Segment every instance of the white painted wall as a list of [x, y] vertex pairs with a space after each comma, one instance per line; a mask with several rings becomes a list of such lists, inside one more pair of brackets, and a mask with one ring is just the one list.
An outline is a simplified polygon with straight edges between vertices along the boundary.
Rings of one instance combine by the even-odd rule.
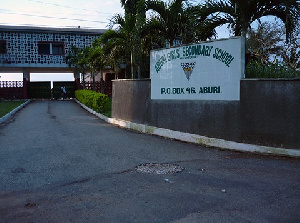
[[[239, 100], [240, 96], [240, 81], [244, 76], [244, 53], [245, 55], [244, 40], [242, 37], [236, 37], [232, 38], [203, 42], [196, 44], [151, 51], [150, 60], [151, 94], [151, 99], [192, 100]], [[203, 53], [198, 53], [204, 49]]]

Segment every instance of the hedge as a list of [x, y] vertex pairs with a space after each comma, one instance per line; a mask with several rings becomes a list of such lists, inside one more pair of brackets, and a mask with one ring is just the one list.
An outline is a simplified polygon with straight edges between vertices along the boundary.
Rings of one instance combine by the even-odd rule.
[[89, 90], [76, 90], [75, 92], [75, 96], [77, 100], [84, 104], [88, 107], [92, 109], [97, 112], [103, 113], [105, 110], [105, 106], [108, 101], [108, 96], [104, 94], [96, 92]]
[[275, 63], [270, 63], [264, 64], [259, 61], [251, 60], [248, 64], [245, 71], [246, 73], [246, 78], [300, 78], [300, 71], [296, 69], [291, 68], [287, 66], [282, 65], [277, 62]]

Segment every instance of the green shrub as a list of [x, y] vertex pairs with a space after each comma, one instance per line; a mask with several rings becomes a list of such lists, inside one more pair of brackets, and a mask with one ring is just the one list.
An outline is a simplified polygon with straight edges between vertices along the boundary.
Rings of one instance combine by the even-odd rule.
[[77, 100], [84, 104], [88, 107], [92, 109], [97, 112], [104, 113], [105, 111], [105, 107], [108, 101], [108, 97], [107, 95], [96, 92], [89, 90], [76, 90], [75, 92], [75, 96]]
[[261, 62], [253, 60], [254, 61], [250, 61], [246, 68], [246, 70], [245, 74], [246, 78], [299, 78], [300, 76], [300, 71], [298, 71], [287, 66], [282, 65], [278, 63], [274, 63], [262, 64]]

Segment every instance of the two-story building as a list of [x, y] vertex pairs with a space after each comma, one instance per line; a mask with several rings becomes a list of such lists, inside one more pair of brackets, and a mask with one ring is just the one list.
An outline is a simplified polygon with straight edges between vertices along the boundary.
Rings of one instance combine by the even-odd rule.
[[28, 95], [26, 86], [30, 79], [30, 73], [74, 73], [75, 82], [77, 86], [80, 84], [80, 74], [74, 72], [74, 70], [70, 68], [66, 62], [66, 57], [70, 52], [72, 46], [83, 48], [91, 45], [93, 41], [107, 30], [101, 29], [95, 29], [69, 28], [28, 27], [26, 26], [0, 26], [0, 73], [14, 73], [19, 72], [23, 73], [23, 77], [24, 93], [23, 97], [27, 99]]

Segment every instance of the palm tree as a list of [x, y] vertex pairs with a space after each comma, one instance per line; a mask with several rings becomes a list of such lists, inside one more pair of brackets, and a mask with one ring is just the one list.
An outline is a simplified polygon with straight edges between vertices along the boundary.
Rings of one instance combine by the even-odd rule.
[[[76, 73], [77, 72], [81, 73], [83, 76], [83, 82], [84, 86], [83, 86], [85, 89], [85, 85], [84, 80], [85, 80], [84, 76], [88, 71], [91, 72], [91, 75], [93, 79], [93, 89], [95, 92], [95, 77], [99, 72], [102, 80], [102, 72], [106, 62], [102, 45], [101, 44], [100, 45], [98, 40], [97, 40], [93, 42], [92, 46], [90, 46], [83, 48], [78, 48], [74, 46], [72, 48], [69, 54], [66, 58], [68, 65], [74, 69]], [[101, 91], [103, 91], [103, 87], [101, 87]]]
[[216, 37], [217, 33], [216, 32], [216, 28], [224, 23], [225, 21], [224, 19], [216, 16], [217, 17], [211, 17], [209, 13], [206, 12], [206, 11], [201, 4], [197, 4], [199, 5], [190, 5], [189, 4], [187, 8], [184, 8], [183, 15], [184, 15], [182, 20], [183, 26], [182, 37], [183, 43], [194, 43], [199, 41], [203, 41]]
[[[135, 68], [135, 63], [136, 53], [135, 49], [137, 48], [136, 43], [136, 35], [137, 31], [135, 26], [136, 22], [135, 16], [127, 15], [124, 17], [119, 14], [114, 16], [111, 20], [110, 29], [104, 33], [101, 37], [101, 41], [106, 45], [106, 51], [114, 50], [114, 52], [118, 52], [122, 51], [126, 61], [131, 67], [131, 78], [134, 78], [135, 71], [134, 66]], [[117, 26], [116, 30], [112, 30], [113, 26]]]
[[180, 36], [182, 32], [182, 28], [183, 26], [182, 22], [183, 10], [183, 4], [184, 0], [175, 0], [168, 4], [163, 1], [155, 0], [150, 0], [145, 2], [145, 6], [147, 11], [152, 10], [158, 14], [153, 16], [149, 19], [147, 24], [145, 28], [150, 32], [156, 31], [157, 32], [164, 37], [164, 41], [168, 42], [172, 46], [175, 38]]
[[120, 71], [121, 67], [120, 67], [123, 63], [124, 58], [124, 54], [126, 54], [125, 46], [124, 43], [123, 38], [118, 38], [120, 37], [115, 34], [115, 31], [111, 30], [107, 30], [98, 40], [98, 44], [102, 45], [103, 53], [105, 57], [105, 59], [106, 65], [110, 66], [114, 70], [116, 77], [117, 80], [118, 78], [118, 74]]
[[202, 5], [191, 5], [188, 1], [182, 0], [174, 0], [168, 3], [163, 1], [155, 0], [149, 0], [145, 3], [147, 11], [151, 10], [157, 13], [149, 19], [145, 27], [148, 33], [152, 33], [157, 35], [163, 37], [160, 41], [166, 42], [170, 44], [170, 46], [174, 45], [174, 40], [178, 38], [185, 44], [190, 43], [196, 42], [209, 39], [216, 35], [215, 28], [222, 24], [225, 21], [221, 19], [209, 18], [207, 17], [211, 14], [203, 10], [202, 9]]
[[101, 44], [98, 44], [98, 41], [95, 41], [91, 47], [88, 47], [87, 63], [93, 79], [93, 89], [95, 92], [95, 76], [99, 73], [100, 73], [101, 91], [101, 93], [104, 93], [103, 79], [102, 74], [103, 76], [103, 70], [106, 62], [103, 48]]
[[286, 31], [286, 42], [288, 42], [292, 41], [293, 37], [292, 35], [294, 31], [298, 28], [299, 24], [300, 12], [300, 4], [299, 0], [278, 0], [276, 1], [275, 2], [275, 6], [271, 7], [270, 7], [269, 11], [270, 15], [276, 16], [278, 18], [282, 20], [285, 25]]
[[208, 14], [209, 14], [216, 19], [223, 19], [223, 24], [229, 23], [229, 24], [233, 30], [235, 36], [239, 36], [241, 35], [246, 36], [246, 32], [250, 27], [251, 23], [259, 19], [264, 16], [275, 16], [281, 19], [285, 23], [287, 31], [287, 36], [289, 36], [294, 27], [295, 21], [299, 20], [299, 1], [295, 0], [274, 0], [272, 1], [258, 0], [209, 0], [203, 5], [203, 10]]
[[87, 48], [79, 48], [75, 46], [72, 46], [72, 47], [69, 54], [66, 58], [67, 63], [69, 67], [74, 69], [76, 73], [78, 73], [77, 72], [82, 74], [83, 86], [84, 89], [85, 87], [85, 75], [88, 70], [88, 53], [89, 53]]
[[121, 5], [125, 10], [125, 14], [128, 15], [128, 14], [132, 15], [136, 15], [138, 10], [138, 4], [139, 0], [120, 0], [121, 4]]

